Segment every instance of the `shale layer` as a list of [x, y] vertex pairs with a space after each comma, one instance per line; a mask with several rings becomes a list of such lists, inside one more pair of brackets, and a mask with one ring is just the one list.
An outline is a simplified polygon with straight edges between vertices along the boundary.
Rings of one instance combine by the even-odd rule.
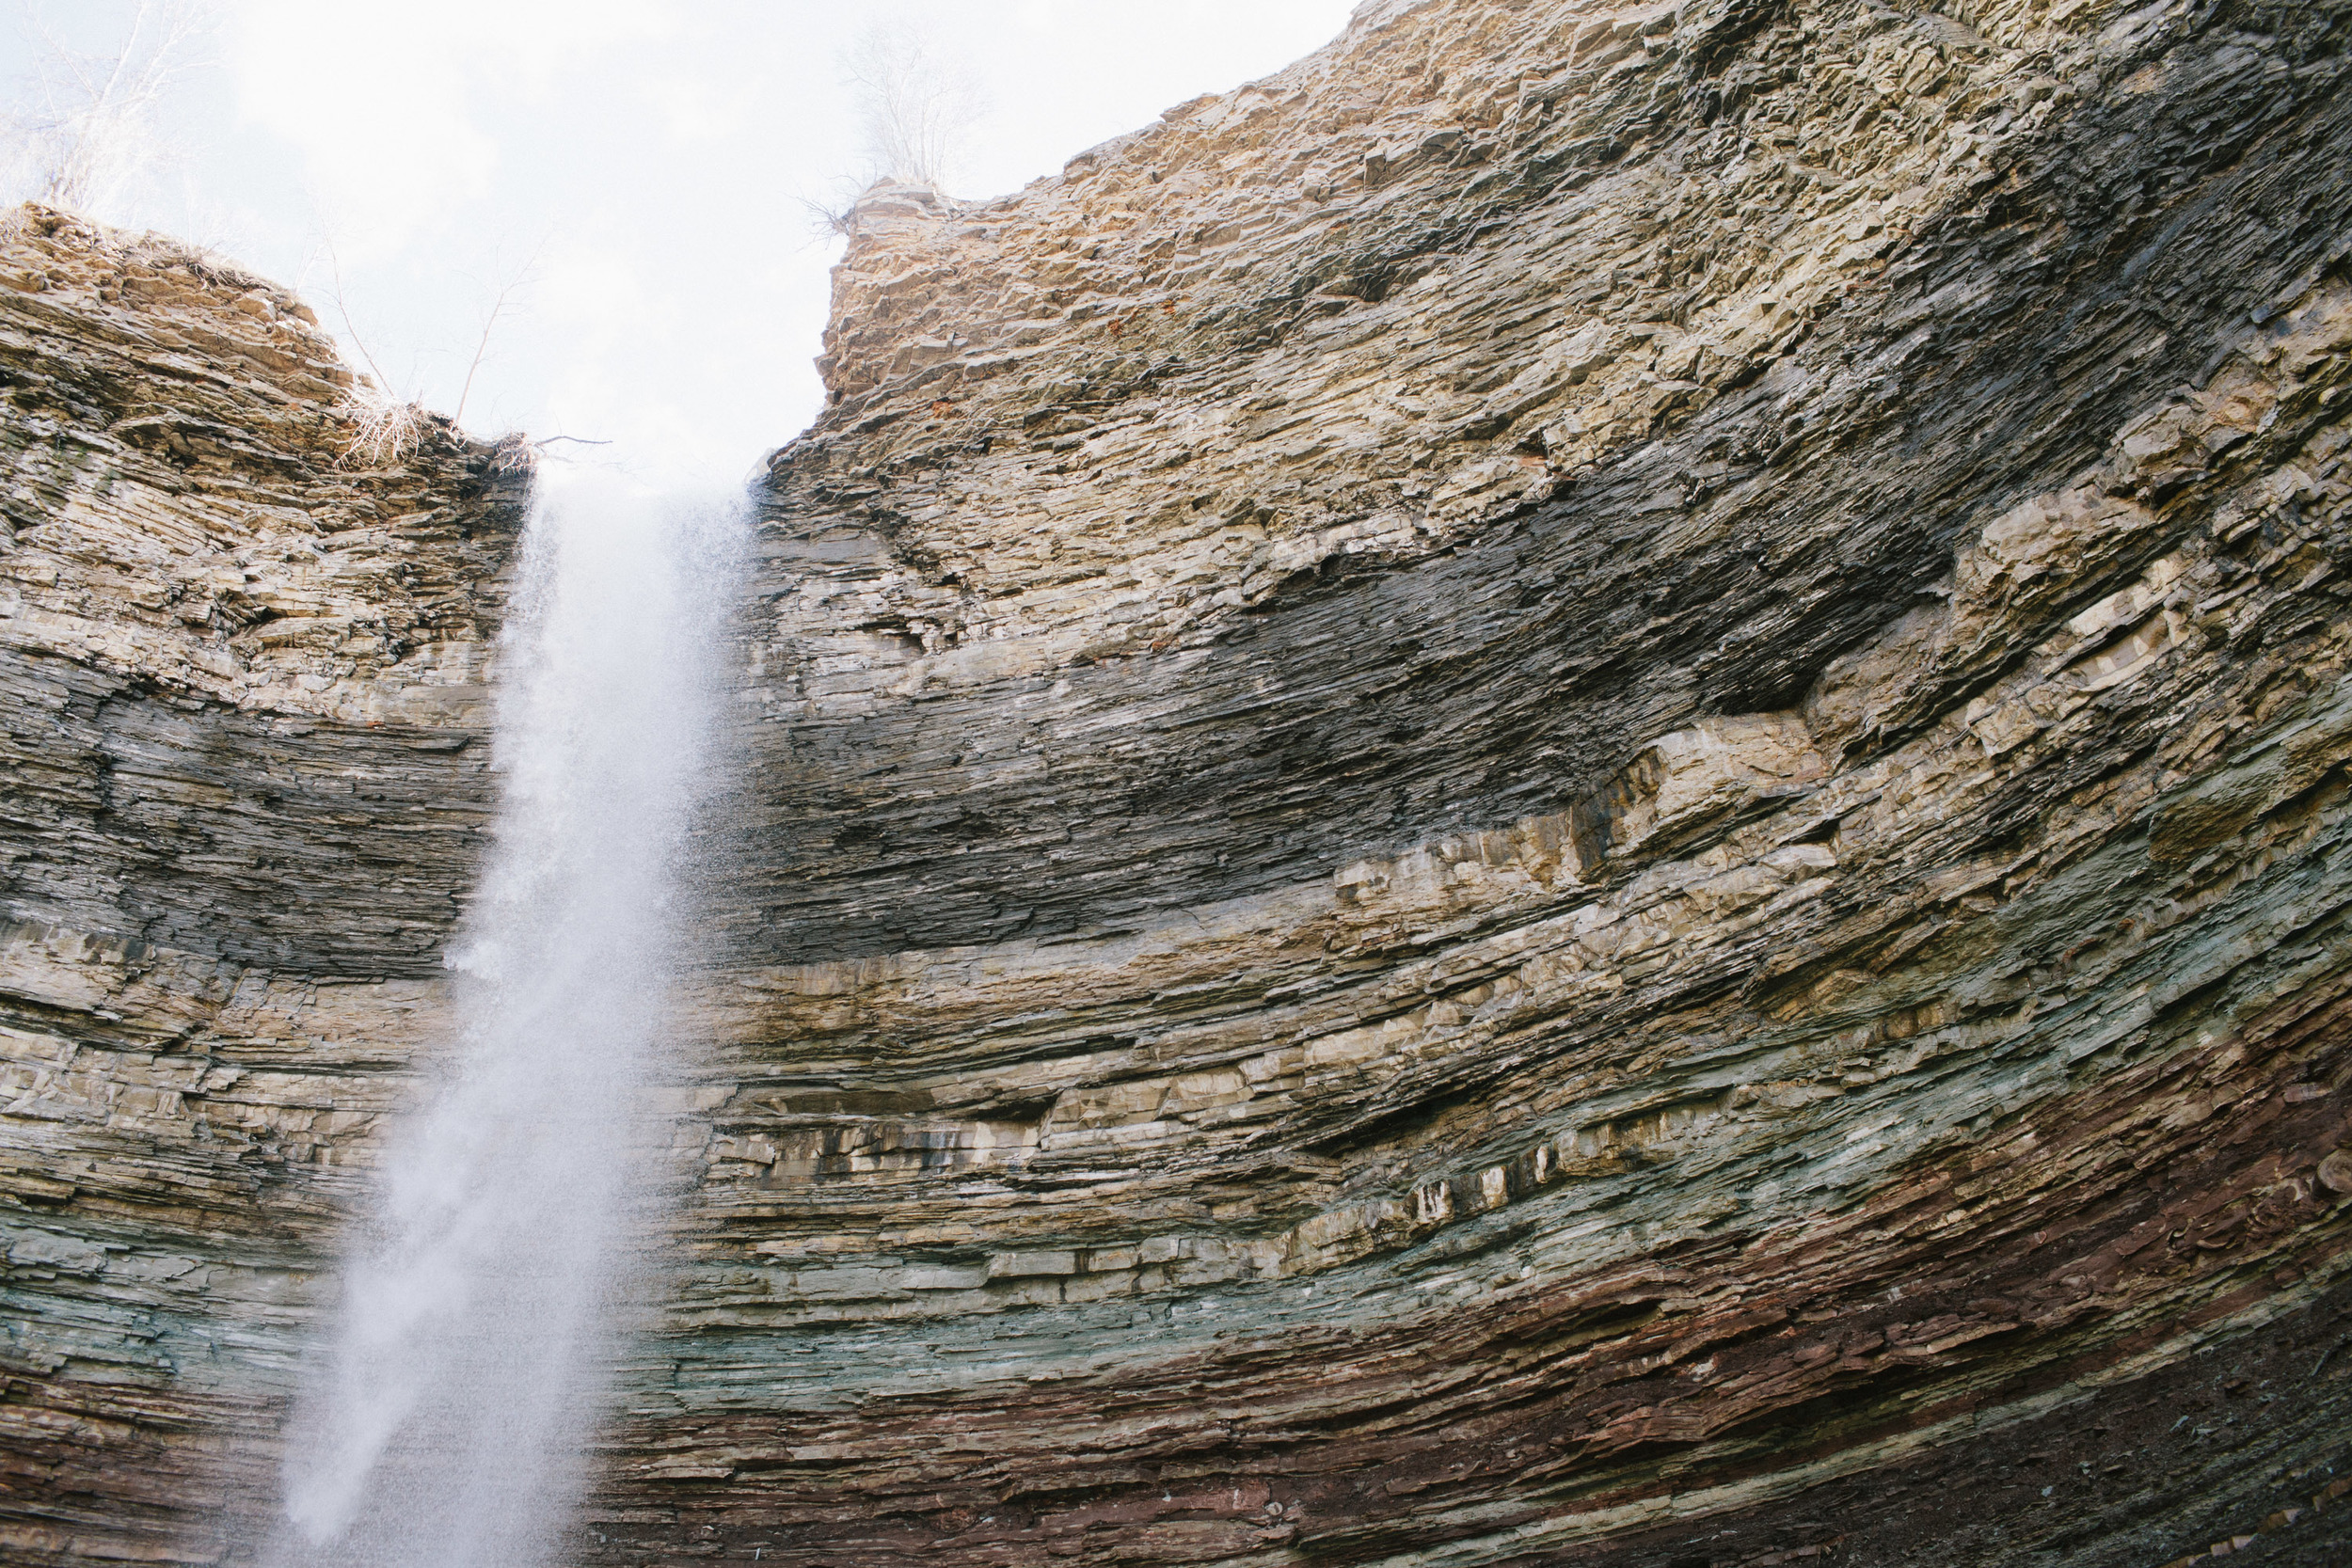
[[[1349, 1564], [2166, 1563], [2222, 1544], [2280, 1562], [2341, 1561], [2352, 1397], [2352, 610], [2345, 601], [2352, 362], [2352, 5], [2191, 3], [1570, 5], [1543, 0], [1375, 0], [1332, 46], [1262, 84], [1187, 104], [1015, 196], [974, 206], [911, 185], [868, 193], [837, 277], [824, 418], [769, 462], [739, 707], [743, 782], [693, 993], [685, 1196], [660, 1320], [633, 1353], [577, 1557], [590, 1562]], [[487, 452], [449, 441], [379, 470], [334, 459], [330, 397], [159, 340], [284, 320], [289, 301], [193, 274], [178, 304], [78, 276], [100, 241], [26, 230], [10, 243], [8, 396], [51, 422], [12, 452], [9, 648], [59, 690], [119, 679], [107, 705], [11, 700], [22, 756], [94, 761], [8, 818], [9, 1314], [3, 1542], [24, 1560], [242, 1560], [267, 1507], [273, 1435], [346, 1202], [445, 1006], [428, 969], [480, 851], [479, 705], [465, 701], [510, 532]], [[236, 568], [323, 605], [287, 652], [158, 603], [251, 539]], [[150, 403], [173, 408], [195, 462], [150, 461], [132, 433]], [[198, 507], [213, 543], [157, 546], [141, 507]], [[348, 570], [271, 562], [304, 516]], [[47, 713], [111, 742], [46, 740]]]
[[485, 675], [528, 470], [427, 420], [393, 447], [356, 417], [351, 374], [297, 298], [197, 252], [25, 207], [0, 236], [0, 1560], [217, 1561], [266, 1511], [281, 1408], [370, 1135], [439, 1032], [441, 958], [482, 855], [490, 800]]

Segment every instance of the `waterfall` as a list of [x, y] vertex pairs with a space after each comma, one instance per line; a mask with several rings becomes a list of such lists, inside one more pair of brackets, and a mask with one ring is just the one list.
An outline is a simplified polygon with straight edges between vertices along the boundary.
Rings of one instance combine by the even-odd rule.
[[389, 1143], [371, 1216], [358, 1227], [344, 1264], [338, 1321], [293, 1424], [279, 1560], [405, 1568], [529, 1568], [560, 1550], [626, 1305], [643, 1266], [635, 1234], [669, 1138], [657, 1087], [672, 1026], [667, 1011], [694, 878], [687, 864], [691, 828], [715, 772], [716, 690], [743, 531], [741, 506], [656, 500], [579, 476], [544, 488], [524, 537], [516, 599], [501, 651], [493, 758], [501, 790], [494, 844], [462, 941], [453, 952], [459, 1025], [438, 1089]]

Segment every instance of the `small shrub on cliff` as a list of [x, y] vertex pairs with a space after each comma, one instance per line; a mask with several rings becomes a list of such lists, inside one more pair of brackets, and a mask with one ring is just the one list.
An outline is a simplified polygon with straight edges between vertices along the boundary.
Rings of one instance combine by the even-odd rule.
[[210, 20], [208, 8], [195, 0], [139, 0], [113, 54], [83, 55], [40, 25], [38, 15], [27, 10], [24, 21], [43, 46], [30, 75], [17, 85], [0, 117], [0, 135], [5, 135], [8, 183], [14, 193], [53, 207], [83, 214], [101, 207], [159, 155], [151, 120], [167, 88], [195, 64], [194, 45]]

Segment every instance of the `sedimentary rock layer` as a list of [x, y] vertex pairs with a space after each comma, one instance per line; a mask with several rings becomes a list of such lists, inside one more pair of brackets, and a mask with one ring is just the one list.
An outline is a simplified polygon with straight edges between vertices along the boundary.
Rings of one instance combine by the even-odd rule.
[[[1765, 1560], [1843, 1537], [1854, 1560], [2153, 1562], [2243, 1530], [2328, 1481], [2342, 1456], [2345, 1386], [2261, 1357], [2343, 1333], [2344, 1001], [2344, 349], [2351, 331], [2343, 7], [1717, 5], [1631, 8], [1433, 2], [1366, 7], [1334, 47], [1252, 88], [1186, 105], [1012, 198], [969, 207], [909, 187], [870, 197], [838, 277], [825, 420], [771, 462], [762, 618], [751, 648], [755, 800], [710, 998], [714, 1142], [675, 1308], [613, 1442], [604, 1561], [707, 1550], [782, 1561], [1532, 1562]], [[1932, 1532], [1804, 1497], [1885, 1472], [1957, 1487]], [[2167, 1426], [2135, 1465], [2103, 1444], [2150, 1405], [2234, 1386], [2239, 1426]], [[2341, 1550], [2340, 1513], [2295, 1547]]]
[[0, 1560], [215, 1560], [265, 1503], [275, 1422], [356, 1157], [437, 1031], [440, 956], [476, 870], [489, 800], [485, 673], [527, 469], [426, 420], [390, 447], [355, 424], [349, 373], [295, 297], [195, 252], [28, 208], [8, 216], [0, 253], [0, 740], [8, 769], [0, 808], [0, 1201], [8, 1266], [0, 1290]]
[[[744, 784], [691, 997], [691, 1160], [661, 1315], [630, 1361], [577, 1556], [581, 1561], [1302, 1563], [2164, 1562], [2220, 1543], [2314, 1565], [2346, 1552], [2352, 930], [2346, 344], [2352, 341], [2346, 5], [1755, 3], [1606, 8], [1544, 0], [1386, 0], [1299, 66], [1081, 156], [1059, 177], [979, 206], [908, 186], [870, 194], [838, 277], [824, 419], [771, 460], [742, 672]], [[229, 903], [214, 935], [120, 953], [76, 932], [142, 932], [168, 898], [127, 873], [12, 950], [24, 1037], [61, 1062], [250, 1061], [239, 1115], [302, 1127], [300, 1153], [243, 1188], [179, 1129], [200, 1097], [50, 1114], [11, 1251], [10, 1549], [37, 1562], [110, 1551], [237, 1561], [267, 1500], [271, 1436], [344, 1194], [441, 1001], [412, 955], [329, 879], [302, 946]], [[401, 663], [345, 674], [317, 733], [394, 748], [362, 693]], [[487, 626], [497, 603], [443, 531], [405, 546]], [[460, 897], [469, 817], [386, 871]], [[484, 452], [372, 476], [465, 510]], [[407, 753], [438, 800], [477, 800], [467, 750]]]

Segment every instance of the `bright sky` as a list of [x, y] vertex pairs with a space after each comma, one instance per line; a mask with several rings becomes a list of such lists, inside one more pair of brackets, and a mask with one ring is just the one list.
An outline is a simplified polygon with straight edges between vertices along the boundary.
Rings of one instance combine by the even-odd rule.
[[[1224, 90], [1279, 69], [1338, 33], [1353, 0], [219, 0], [187, 72], [164, 100], [148, 172], [93, 207], [97, 218], [186, 236], [301, 291], [340, 337], [328, 256], [360, 339], [394, 389], [453, 412], [491, 303], [516, 281], [463, 412], [469, 429], [605, 438], [645, 478], [733, 479], [815, 418], [821, 397], [814, 368], [839, 241], [819, 237], [802, 198], [834, 198], [861, 163], [862, 140], [846, 62], [869, 28], [900, 25], [966, 74], [986, 107], [961, 155], [953, 193], [971, 198], [1009, 191], [1200, 92]], [[62, 0], [19, 7], [20, 26], [0, 26], [0, 84], [16, 103], [48, 36], [88, 53], [113, 53], [136, 0]]]

